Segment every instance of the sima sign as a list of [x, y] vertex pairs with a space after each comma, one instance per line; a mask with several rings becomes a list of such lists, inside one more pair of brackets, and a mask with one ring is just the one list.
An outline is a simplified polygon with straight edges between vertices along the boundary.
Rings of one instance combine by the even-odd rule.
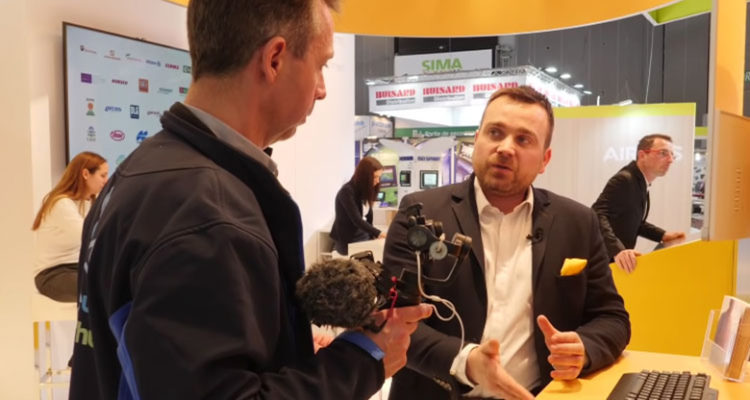
[[445, 59], [429, 59], [422, 61], [422, 65], [423, 73], [449, 72], [462, 70], [463, 68], [460, 58], [447, 58]]

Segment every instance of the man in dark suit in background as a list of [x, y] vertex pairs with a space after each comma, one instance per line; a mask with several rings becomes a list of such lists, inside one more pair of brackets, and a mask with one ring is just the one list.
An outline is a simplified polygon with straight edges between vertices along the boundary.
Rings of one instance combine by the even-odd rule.
[[[407, 367], [394, 375], [390, 399], [443, 399], [469, 397], [528, 399], [553, 379], [573, 379], [613, 363], [628, 343], [630, 336], [629, 317], [614, 286], [596, 216], [588, 207], [531, 185], [537, 174], [542, 173], [551, 157], [550, 143], [554, 121], [549, 101], [531, 87], [499, 90], [490, 97], [475, 138], [473, 158], [474, 174], [465, 182], [408, 195], [401, 202], [401, 209], [391, 225], [386, 240], [384, 264], [398, 273], [402, 267], [415, 268], [415, 257], [404, 242], [408, 225], [404, 210], [414, 203], [423, 203], [425, 216], [442, 222], [447, 238], [458, 232], [473, 238], [471, 253], [455, 271], [455, 279], [447, 285], [424, 285], [425, 292], [452, 301], [463, 320], [467, 345], [460, 349], [461, 329], [457, 321], [443, 322], [434, 315], [422, 323], [412, 337]], [[425, 265], [423, 274], [440, 279], [447, 274], [451, 263], [445, 260]], [[585, 259], [588, 265], [577, 273], [561, 275], [561, 268], [567, 258]], [[437, 306], [443, 315], [447, 314], [445, 307]]]
[[649, 195], [648, 188], [655, 179], [665, 175], [674, 159], [672, 140], [669, 136], [661, 134], [651, 134], [640, 139], [637, 148], [637, 159], [622, 168], [610, 179], [592, 207], [599, 217], [600, 227], [610, 259], [627, 272], [633, 272], [636, 266], [636, 257], [641, 254], [634, 250], [637, 236], [642, 236], [656, 242], [667, 242], [685, 238], [684, 232], [668, 232], [646, 221], [649, 211]]

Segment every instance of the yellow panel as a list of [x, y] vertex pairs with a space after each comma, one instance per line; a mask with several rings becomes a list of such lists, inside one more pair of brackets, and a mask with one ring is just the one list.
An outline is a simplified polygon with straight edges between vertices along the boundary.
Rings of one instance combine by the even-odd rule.
[[691, 243], [650, 253], [638, 258], [638, 265], [635, 272], [629, 275], [622, 271], [615, 264], [611, 265], [616, 286], [625, 301], [625, 306], [630, 314], [632, 329], [632, 339], [627, 349], [690, 355], [700, 355], [709, 311], [721, 307], [723, 296], [734, 294], [736, 270], [736, 241], [697, 241]]
[[342, 13], [336, 19], [336, 31], [369, 35], [431, 37], [484, 36], [551, 30], [591, 24], [621, 18], [677, 2], [674, 0], [641, 0], [619, 1], [584, 0], [527, 0], [521, 1], [469, 0], [463, 1], [449, 0], [342, 0]]
[[[584, 0], [527, 0], [523, 1], [476, 0], [342, 0], [341, 14], [336, 16], [336, 32], [389, 36], [452, 37], [461, 36], [483, 36], [551, 30], [591, 24], [626, 17], [675, 3], [680, 0], [640, 0], [618, 1]], [[189, 0], [165, 0], [185, 6]]]
[[165, 0], [165, 1], [173, 3], [187, 7], [186, 6], [188, 5], [189, 1], [190, 0]]
[[716, 111], [721, 110], [742, 116], [743, 110], [743, 94], [745, 55], [746, 25], [746, 0], [716, 0], [714, 14], [712, 20], [712, 31], [715, 27], [714, 45], [712, 49], [715, 60], [715, 68], [713, 72], [714, 88], [713, 97]]
[[695, 116], [695, 103], [656, 103], [654, 104], [636, 104], [625, 106], [612, 105], [600, 106], [560, 107], [553, 109], [555, 118], [560, 119], [604, 118], [609, 118], [627, 116]]

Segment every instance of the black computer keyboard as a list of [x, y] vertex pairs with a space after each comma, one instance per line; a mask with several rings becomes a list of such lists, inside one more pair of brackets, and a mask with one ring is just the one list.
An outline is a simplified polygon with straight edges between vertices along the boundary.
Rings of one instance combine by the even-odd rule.
[[650, 371], [646, 370], [637, 373], [627, 373], [622, 376], [606, 400], [649, 400], [653, 399], [660, 400], [715, 400], [719, 397], [717, 390], [709, 387], [710, 376], [702, 373], [694, 374], [687, 372]]

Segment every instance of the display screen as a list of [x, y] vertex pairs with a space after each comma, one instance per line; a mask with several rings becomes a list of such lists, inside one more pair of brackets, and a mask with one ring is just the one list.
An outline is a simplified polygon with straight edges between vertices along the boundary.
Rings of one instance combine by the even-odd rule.
[[385, 199], [385, 192], [381, 191], [377, 192], [376, 201], [381, 202], [383, 202]]
[[411, 185], [411, 171], [405, 170], [404, 170], [400, 172], [399, 177], [400, 185], [406, 187], [412, 186]]
[[430, 188], [434, 188], [438, 186], [438, 171], [434, 170], [421, 170], [420, 173], [420, 188], [425, 189]]
[[173, 103], [184, 99], [191, 81], [191, 61], [187, 51], [63, 22], [67, 161], [82, 151], [93, 151], [103, 156], [112, 168], [117, 165], [144, 140], [161, 130], [160, 117]]
[[384, 166], [383, 171], [380, 178], [380, 187], [391, 187], [396, 186], [396, 181], [395, 179], [396, 175], [396, 171], [395, 166]]

